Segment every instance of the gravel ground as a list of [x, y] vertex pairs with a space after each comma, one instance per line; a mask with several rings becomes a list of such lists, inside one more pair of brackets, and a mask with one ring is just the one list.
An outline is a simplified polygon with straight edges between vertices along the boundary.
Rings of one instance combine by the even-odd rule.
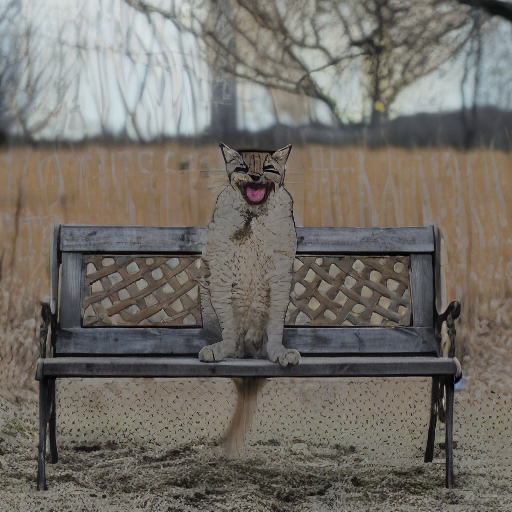
[[49, 490], [43, 493], [34, 491], [37, 460], [37, 404], [35, 400], [22, 401], [2, 400], [0, 432], [0, 511], [87, 512], [100, 511], [194, 512], [199, 511], [295, 511], [423, 511], [512, 511], [512, 429], [511, 424], [512, 396], [489, 391], [487, 386], [474, 383], [456, 396], [455, 489], [444, 489], [444, 453], [439, 446], [442, 436], [440, 431], [433, 464], [424, 464], [422, 449], [383, 444], [379, 446], [317, 444], [293, 440], [270, 439], [247, 446], [240, 458], [227, 458], [222, 446], [217, 443], [191, 444], [172, 448], [115, 441], [60, 443], [60, 463], [47, 466]]

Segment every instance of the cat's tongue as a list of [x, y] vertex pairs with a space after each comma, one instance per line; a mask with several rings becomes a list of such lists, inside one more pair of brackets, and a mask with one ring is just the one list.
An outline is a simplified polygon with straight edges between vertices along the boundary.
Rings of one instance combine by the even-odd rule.
[[265, 196], [266, 191], [266, 187], [254, 187], [250, 185], [248, 185], [246, 189], [247, 196], [250, 201], [256, 203], [257, 203], [263, 200]]

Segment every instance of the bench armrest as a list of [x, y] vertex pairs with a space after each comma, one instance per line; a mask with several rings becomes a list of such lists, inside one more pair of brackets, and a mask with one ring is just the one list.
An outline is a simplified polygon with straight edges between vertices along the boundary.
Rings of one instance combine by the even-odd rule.
[[[47, 348], [49, 338], [50, 340], [50, 344], [51, 356], [53, 352], [57, 321], [57, 317], [56, 313], [52, 313], [52, 306], [50, 302], [45, 302], [41, 301], [41, 319], [39, 335], [39, 350], [40, 358], [44, 358], [48, 357]], [[50, 337], [48, 335], [50, 331]]]
[[437, 315], [437, 320], [439, 332], [440, 332], [443, 325], [446, 321], [447, 330], [450, 341], [450, 346], [448, 356], [454, 360], [457, 366], [457, 370], [456, 381], [460, 380], [462, 374], [462, 370], [459, 360], [455, 357], [456, 339], [456, 335], [455, 320], [460, 317], [461, 309], [461, 305], [459, 301], [452, 301], [443, 313]]
[[438, 327], [440, 331], [444, 322], [446, 322], [450, 342], [449, 357], [453, 358], [455, 355], [455, 340], [456, 336], [455, 321], [460, 316], [461, 308], [460, 302], [456, 301], [452, 301], [448, 306], [445, 311], [437, 316]]

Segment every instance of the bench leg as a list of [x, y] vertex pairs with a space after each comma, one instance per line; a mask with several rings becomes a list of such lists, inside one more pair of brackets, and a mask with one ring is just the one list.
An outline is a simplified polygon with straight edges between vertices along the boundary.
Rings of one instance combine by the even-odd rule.
[[424, 457], [424, 462], [432, 462], [434, 453], [435, 443], [435, 436], [437, 420], [437, 407], [436, 405], [439, 399], [441, 383], [438, 377], [432, 377], [431, 394], [431, 402], [430, 419], [427, 443], [426, 449]]
[[46, 439], [48, 419], [49, 391], [49, 380], [46, 378], [42, 378], [39, 382], [39, 434], [38, 457], [37, 489], [38, 490], [47, 490], [45, 468]]
[[57, 379], [53, 378], [49, 380], [49, 424], [49, 439], [50, 447], [51, 463], [58, 463], [58, 454], [56, 438], [56, 380]]
[[454, 398], [454, 377], [452, 376], [447, 377], [445, 382], [446, 392], [446, 420], [445, 441], [446, 463], [446, 488], [452, 488], [454, 483], [453, 466], [453, 420]]

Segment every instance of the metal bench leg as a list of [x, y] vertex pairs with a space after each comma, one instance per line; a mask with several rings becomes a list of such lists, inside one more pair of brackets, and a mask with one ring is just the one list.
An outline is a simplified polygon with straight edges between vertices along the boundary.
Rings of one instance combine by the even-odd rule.
[[41, 378], [39, 381], [39, 434], [38, 457], [37, 489], [38, 490], [47, 490], [45, 468], [46, 436], [47, 432], [48, 414], [49, 382], [47, 378]]
[[439, 378], [433, 376], [432, 380], [431, 391], [431, 404], [430, 419], [427, 443], [426, 449], [424, 457], [424, 462], [432, 462], [434, 453], [435, 443], [435, 438], [437, 419], [437, 403], [439, 399], [441, 384]]
[[454, 376], [446, 377], [446, 421], [445, 440], [446, 462], [446, 488], [452, 488], [454, 483], [453, 466], [453, 420], [454, 398]]
[[58, 454], [56, 438], [56, 379], [49, 379], [49, 438], [50, 447], [51, 463], [58, 463]]

